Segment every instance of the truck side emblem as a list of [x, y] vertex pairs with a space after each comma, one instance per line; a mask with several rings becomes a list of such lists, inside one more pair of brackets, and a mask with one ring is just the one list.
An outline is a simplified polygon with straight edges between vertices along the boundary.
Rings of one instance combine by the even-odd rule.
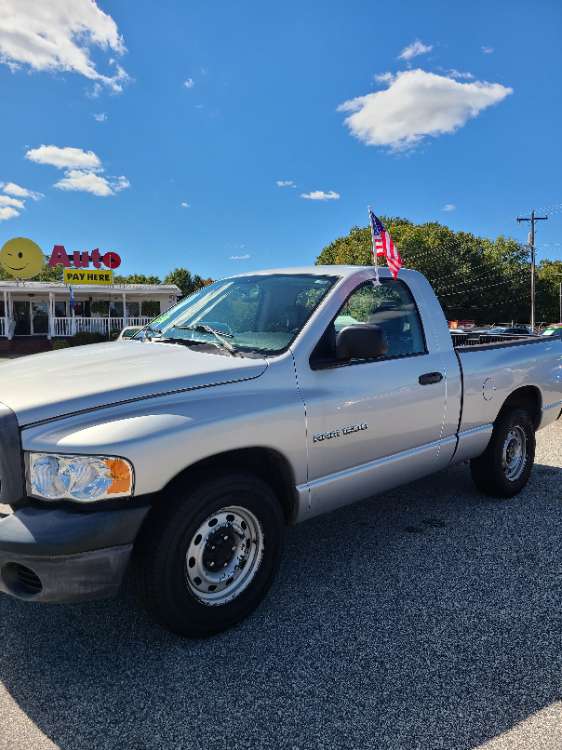
[[350, 425], [330, 431], [319, 433], [313, 435], [313, 443], [319, 442], [347, 435], [368, 429], [367, 423], [362, 423], [358, 424]]

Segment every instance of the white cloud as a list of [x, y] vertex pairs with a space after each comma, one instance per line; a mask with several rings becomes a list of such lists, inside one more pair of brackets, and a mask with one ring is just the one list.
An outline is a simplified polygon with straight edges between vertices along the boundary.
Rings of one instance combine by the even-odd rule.
[[39, 192], [32, 191], [17, 184], [12, 182], [8, 182], [6, 183], [0, 183], [0, 187], [3, 191], [5, 193], [13, 196], [25, 198], [30, 198], [34, 200], [39, 200], [45, 196]]
[[65, 171], [64, 177], [55, 183], [54, 187], [62, 190], [87, 192], [99, 196], [106, 196], [115, 194], [131, 186], [129, 180], [124, 176], [107, 177], [103, 175], [104, 170], [100, 159], [94, 152], [72, 147], [62, 147], [42, 145], [38, 148], [26, 151], [26, 158], [36, 163], [50, 165]]
[[446, 212], [450, 212], [456, 210], [456, 205], [451, 203], [448, 203], [443, 206], [442, 210]]
[[489, 106], [498, 103], [512, 93], [512, 89], [498, 83], [480, 82], [462, 83], [452, 78], [418, 69], [399, 72], [386, 89], [348, 100], [338, 107], [338, 111], [351, 113], [345, 120], [346, 125], [354, 136], [367, 145], [387, 146], [394, 150], [404, 150], [416, 146], [428, 135], [434, 136], [454, 132]]
[[2, 221], [19, 216], [19, 211], [14, 208], [10, 207], [0, 207], [0, 221]]
[[65, 176], [55, 183], [54, 187], [66, 191], [75, 191], [88, 192], [98, 196], [108, 196], [114, 193], [110, 185], [106, 178], [94, 172], [83, 170], [74, 169], [66, 172]]
[[24, 209], [24, 201], [11, 197], [7, 195], [0, 195], [0, 206], [11, 206], [20, 209]]
[[61, 169], [70, 169], [74, 168], [83, 169], [92, 169], [96, 170], [101, 168], [101, 162], [98, 156], [92, 151], [85, 151], [79, 148], [69, 147], [65, 147], [61, 148], [53, 145], [41, 145], [40, 147], [28, 150], [25, 155], [27, 159], [40, 164], [46, 164], [54, 166]]
[[86, 91], [86, 96], [89, 98], [93, 99], [97, 99], [100, 95], [102, 93], [103, 89], [102, 85], [96, 82], [92, 87], [90, 90]]
[[486, 54], [491, 54], [494, 52], [494, 48], [493, 47], [484, 45], [484, 46], [481, 47], [483, 53]]
[[425, 54], [429, 53], [433, 49], [433, 45], [425, 45], [421, 40], [417, 40], [412, 43], [403, 49], [397, 58], [409, 61], [415, 57]]
[[4, 183], [0, 181], [0, 189], [3, 191], [0, 194], [0, 221], [5, 220], [19, 216], [21, 211], [25, 208], [25, 198], [30, 198], [36, 201], [44, 197], [42, 193], [31, 191], [15, 183], [11, 182]]
[[391, 82], [394, 78], [394, 74], [390, 72], [386, 72], [382, 73], [376, 74], [373, 77], [376, 82], [382, 83], [386, 83]]
[[326, 192], [321, 190], [317, 190], [306, 193], [302, 193], [301, 196], [302, 198], [310, 200], [319, 201], [337, 200], [340, 198], [340, 194], [334, 191], [330, 191]]
[[194, 87], [195, 83], [193, 79], [191, 78], [189, 78], [185, 80], [183, 84], [185, 88], [190, 89], [191, 89]]
[[130, 184], [126, 177], [122, 176], [113, 178], [108, 178], [98, 173], [92, 171], [76, 169], [71, 169], [66, 172], [64, 177], [59, 180], [54, 186], [55, 188], [66, 191], [77, 191], [90, 193], [97, 196], [105, 197], [116, 193], [124, 189], [128, 188]]
[[250, 254], [245, 254], [241, 255], [235, 255], [229, 256], [229, 260], [236, 261], [248, 260], [251, 256]]
[[102, 123], [102, 122], [106, 122], [108, 118], [107, 114], [102, 112], [103, 113], [94, 113], [93, 116], [96, 121]]
[[290, 187], [295, 188], [296, 186], [295, 182], [292, 180], [278, 180], [277, 179], [276, 184], [279, 188]]
[[190, 204], [185, 201], [182, 201], [180, 205], [183, 208], [189, 208], [191, 207]]
[[448, 72], [451, 77], [461, 80], [474, 80], [474, 75], [469, 72], [462, 72], [455, 69], [450, 69]]
[[121, 55], [127, 50], [113, 18], [101, 10], [94, 0], [49, 0], [45, 3], [34, 0], [0, 0], [0, 62], [6, 64], [13, 71], [23, 66], [36, 71], [53, 71], [74, 72], [118, 92], [122, 90], [122, 84], [128, 77], [125, 71], [111, 57], [107, 64], [113, 69], [107, 75], [99, 72], [90, 54], [93, 47], [103, 52]]
[[130, 181], [124, 176], [117, 176], [119, 177], [110, 178], [110, 184], [114, 192], [119, 192], [130, 187]]

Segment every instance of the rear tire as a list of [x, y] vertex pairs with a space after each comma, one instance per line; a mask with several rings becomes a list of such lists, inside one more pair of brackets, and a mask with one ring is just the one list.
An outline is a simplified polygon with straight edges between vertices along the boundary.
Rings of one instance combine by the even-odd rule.
[[536, 442], [534, 425], [530, 414], [523, 408], [517, 408], [504, 411], [496, 421], [490, 442], [485, 452], [478, 458], [471, 460], [470, 465], [473, 480], [479, 490], [489, 496], [505, 498], [513, 497], [525, 487], [529, 479], [534, 462]]
[[210, 480], [204, 480], [192, 489], [184, 491], [175, 487], [174, 496], [165, 497], [145, 526], [140, 544], [141, 586], [146, 607], [159, 623], [178, 634], [189, 637], [206, 637], [230, 628], [254, 611], [264, 598], [278, 570], [284, 534], [284, 517], [277, 497], [267, 484], [250, 474], [233, 473]]

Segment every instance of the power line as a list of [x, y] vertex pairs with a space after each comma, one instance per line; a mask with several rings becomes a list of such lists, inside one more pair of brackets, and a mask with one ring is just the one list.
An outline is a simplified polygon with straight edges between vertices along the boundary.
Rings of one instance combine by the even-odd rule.
[[456, 295], [461, 295], [467, 293], [480, 292], [487, 291], [487, 290], [507, 283], [511, 283], [513, 276], [509, 276], [501, 280], [496, 283], [482, 286], [478, 287], [467, 286], [465, 290], [463, 289], [446, 293], [437, 293], [439, 297], [448, 297]]
[[[437, 279], [430, 278], [434, 288], [442, 291], [446, 291], [460, 287], [471, 286], [475, 281], [479, 281], [485, 278], [490, 278], [493, 271], [497, 271], [497, 275], [501, 275], [501, 270], [495, 268], [486, 270], [484, 273], [462, 279], [456, 283], [449, 286], [448, 285], [440, 286], [440, 282], [451, 278], [450, 275], [446, 277], [441, 277]], [[511, 274], [509, 277], [510, 278], [518, 274]], [[470, 273], [472, 269], [469, 269], [468, 273]], [[504, 275], [503, 278], [507, 278]], [[481, 268], [477, 270], [482, 270]]]
[[505, 305], [512, 307], [514, 302], [519, 302], [526, 298], [524, 294], [516, 295], [510, 292], [509, 296], [496, 297], [492, 300], [471, 302], [470, 301], [450, 300], [440, 300], [444, 309], [449, 310], [461, 310], [468, 311], [468, 310], [484, 312], [496, 312]]

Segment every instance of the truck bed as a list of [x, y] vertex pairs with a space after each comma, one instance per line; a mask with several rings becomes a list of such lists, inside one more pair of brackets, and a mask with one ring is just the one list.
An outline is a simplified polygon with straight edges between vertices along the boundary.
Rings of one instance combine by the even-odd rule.
[[[562, 354], [562, 341], [530, 336], [509, 340], [454, 347], [460, 365], [463, 383], [463, 401], [460, 432], [492, 424], [496, 418], [499, 408], [514, 391], [521, 388], [530, 388], [536, 393], [538, 400], [537, 406], [542, 413], [542, 419], [548, 419], [547, 412], [551, 409], [560, 411], [560, 385]], [[540, 391], [536, 384], [541, 384]]]
[[474, 334], [468, 333], [451, 333], [454, 349], [470, 349], [474, 347], [492, 346], [506, 346], [538, 342], [544, 340], [539, 336], [515, 334]]

